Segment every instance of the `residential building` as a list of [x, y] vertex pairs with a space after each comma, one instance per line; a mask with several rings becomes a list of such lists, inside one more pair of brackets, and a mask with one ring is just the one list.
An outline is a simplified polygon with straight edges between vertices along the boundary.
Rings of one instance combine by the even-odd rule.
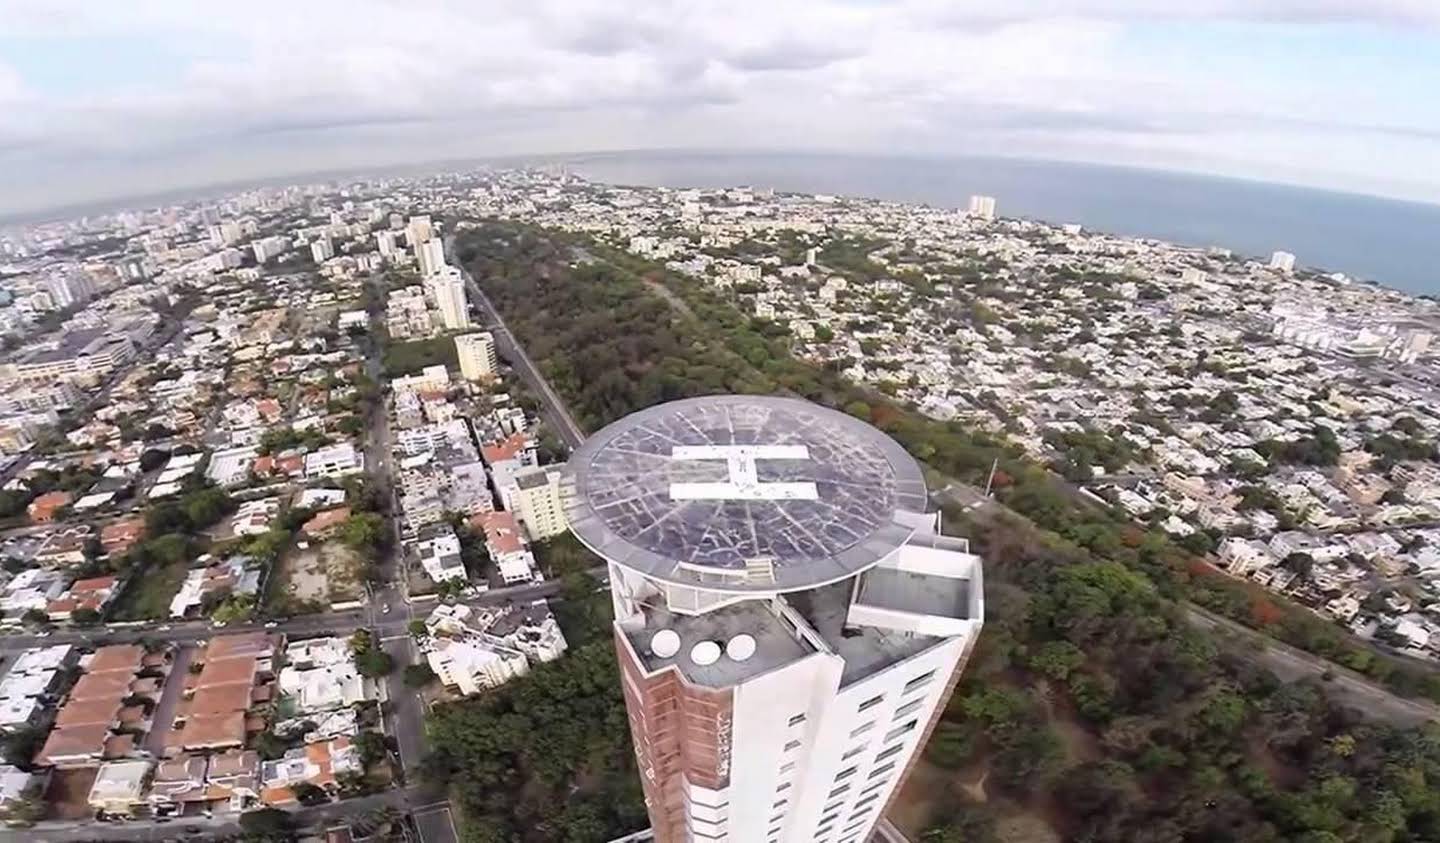
[[311, 253], [313, 261], [317, 264], [321, 264], [335, 256], [333, 245], [328, 237], [321, 237], [310, 244]]
[[138, 737], [145, 735], [151, 727], [147, 705], [152, 706], [158, 700], [170, 666], [169, 651], [148, 653], [136, 644], [103, 646], [81, 661], [83, 673], [57, 710], [53, 729], [35, 759], [36, 765], [62, 767], [92, 767], [104, 762], [132, 757], [140, 752]]
[[464, 282], [458, 270], [447, 266], [427, 278], [425, 284], [432, 294], [442, 319], [442, 323], [447, 330], [461, 330], [471, 326]]
[[516, 490], [514, 497], [515, 512], [523, 524], [527, 535], [531, 541], [542, 541], [565, 532], [568, 528], [561, 492], [562, 466], [530, 466], [519, 469], [514, 475]]
[[298, 801], [293, 790], [294, 786], [303, 783], [318, 787], [332, 794], [338, 789], [338, 777], [348, 773], [363, 773], [363, 766], [357, 749], [348, 737], [343, 736], [308, 744], [288, 751], [281, 758], [262, 762], [260, 773], [261, 790], [260, 798], [263, 803], [271, 807], [293, 805]]
[[364, 454], [359, 451], [349, 441], [316, 450], [305, 455], [304, 460], [304, 475], [308, 479], [346, 476], [362, 472], [364, 468]]
[[264, 718], [251, 719], [250, 712], [269, 708], [274, 694], [274, 658], [283, 642], [283, 636], [256, 631], [214, 637], [195, 656], [191, 666], [198, 665], [200, 671], [186, 677], [185, 692], [175, 709], [172, 723], [156, 725], [169, 727], [163, 742], [168, 752], [220, 750], [244, 746], [248, 735], [265, 727]]
[[207, 554], [198, 560], [203, 565], [188, 570], [185, 578], [170, 603], [170, 617], [181, 618], [189, 616], [205, 603], [206, 598], [213, 595], [247, 596], [257, 594], [263, 569], [250, 556], [234, 555], [217, 561]]
[[357, 673], [348, 641], [338, 636], [290, 642], [286, 650], [286, 663], [278, 677], [278, 688], [283, 697], [289, 700], [292, 717], [356, 705], [366, 699], [364, 679]]
[[483, 531], [488, 552], [497, 569], [502, 580], [508, 585], [530, 581], [538, 576], [533, 555], [529, 549], [514, 513], [503, 511], [485, 513], [472, 517], [471, 522]]
[[88, 794], [87, 803], [97, 814], [107, 817], [131, 817], [147, 803], [145, 796], [154, 766], [154, 761], [147, 759], [106, 762], [100, 765], [95, 779]]
[[[659, 843], [705, 839], [806, 843], [866, 840], [901, 785], [949, 698], [980, 631], [983, 615], [981, 563], [964, 540], [940, 535], [919, 465], [892, 439], [853, 417], [795, 399], [761, 396], [712, 396], [649, 407], [596, 433], [581, 446], [566, 467], [576, 489], [566, 502], [575, 536], [609, 562], [622, 686], [652, 826]], [[710, 517], [690, 517], [695, 501], [705, 501]]]
[[462, 375], [466, 380], [477, 381], [487, 381], [495, 379], [498, 372], [498, 361], [493, 335], [489, 332], [479, 332], [455, 337], [458, 360]]
[[416, 553], [422, 568], [431, 581], [437, 584], [450, 580], [467, 581], [468, 577], [461, 555], [461, 542], [449, 524], [433, 523], [420, 528], [415, 546]]
[[1285, 273], [1290, 273], [1294, 271], [1296, 260], [1296, 256], [1291, 253], [1283, 251], [1276, 251], [1272, 255], [1269, 265], [1272, 269], [1275, 269]]
[[432, 223], [429, 215], [415, 215], [410, 217], [405, 227], [406, 239], [407, 246], [418, 252], [419, 245], [430, 240], [433, 235]]
[[990, 221], [996, 218], [996, 199], [990, 196], [972, 195], [969, 200], [969, 208], [968, 212], [970, 216]]
[[446, 265], [444, 255], [443, 241], [438, 238], [432, 238], [416, 245], [415, 254], [421, 276], [426, 277], [439, 273]]

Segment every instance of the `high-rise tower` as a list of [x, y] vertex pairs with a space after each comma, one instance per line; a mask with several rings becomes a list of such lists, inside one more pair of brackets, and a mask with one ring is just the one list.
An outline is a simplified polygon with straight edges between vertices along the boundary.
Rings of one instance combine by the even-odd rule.
[[796, 399], [754, 396], [714, 396], [667, 403], [638, 412], [594, 434], [570, 457], [564, 491], [568, 520], [577, 538], [608, 560], [620, 673], [650, 818], [657, 842], [726, 840], [765, 843], [852, 843], [865, 840], [899, 786], [953, 689], [981, 628], [983, 612], [981, 563], [963, 539], [940, 536], [919, 466], [894, 440], [852, 417]]

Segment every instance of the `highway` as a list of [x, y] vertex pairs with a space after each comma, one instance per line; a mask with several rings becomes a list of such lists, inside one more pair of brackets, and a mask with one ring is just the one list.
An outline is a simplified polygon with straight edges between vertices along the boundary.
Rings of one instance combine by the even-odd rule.
[[454, 259], [452, 235], [445, 238], [445, 248], [449, 259], [460, 271], [467, 287], [467, 292], [483, 315], [484, 328], [492, 333], [500, 356], [508, 361], [535, 394], [542, 400], [542, 417], [572, 450], [585, 440], [585, 432], [574, 420], [562, 400], [539, 371], [504, 322], [502, 318], [466, 268]]

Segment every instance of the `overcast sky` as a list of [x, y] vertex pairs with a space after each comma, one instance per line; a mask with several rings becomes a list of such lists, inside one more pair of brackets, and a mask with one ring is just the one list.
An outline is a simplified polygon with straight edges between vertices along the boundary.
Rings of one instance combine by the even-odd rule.
[[119, 0], [0, 0], [0, 213], [267, 176], [475, 156], [647, 148], [774, 149], [935, 155], [994, 154], [1102, 162], [1220, 174], [1440, 202], [1440, 0], [677, 0], [670, 2], [599, 0], [309, 0], [222, 2]]

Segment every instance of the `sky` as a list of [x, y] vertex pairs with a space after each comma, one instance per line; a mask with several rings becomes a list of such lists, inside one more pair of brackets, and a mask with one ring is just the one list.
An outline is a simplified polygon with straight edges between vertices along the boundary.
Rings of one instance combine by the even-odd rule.
[[1440, 203], [1440, 0], [614, 0], [307, 0], [201, 3], [188, 0], [0, 0], [0, 214], [40, 210], [74, 203], [276, 176], [478, 157], [640, 149], [773, 150], [916, 155], [1003, 155], [1181, 170]]

